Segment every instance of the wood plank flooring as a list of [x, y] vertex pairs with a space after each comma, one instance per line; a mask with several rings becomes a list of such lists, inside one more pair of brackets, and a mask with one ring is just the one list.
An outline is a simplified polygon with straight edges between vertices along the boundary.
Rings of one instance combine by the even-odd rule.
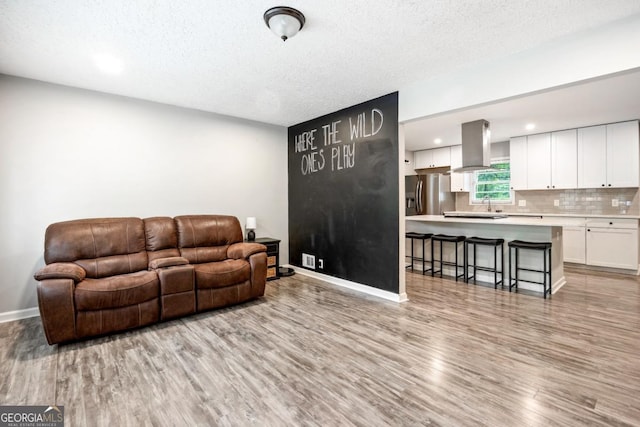
[[549, 300], [415, 274], [407, 273], [409, 303], [397, 304], [350, 292], [300, 275], [268, 282], [266, 298], [236, 307], [205, 313], [126, 333], [62, 346], [47, 346], [38, 318], [0, 324], [0, 404], [65, 404], [67, 426], [173, 426], [192, 425], [251, 426], [515, 426], [640, 425], [640, 285], [635, 277], [567, 270], [567, 284]]

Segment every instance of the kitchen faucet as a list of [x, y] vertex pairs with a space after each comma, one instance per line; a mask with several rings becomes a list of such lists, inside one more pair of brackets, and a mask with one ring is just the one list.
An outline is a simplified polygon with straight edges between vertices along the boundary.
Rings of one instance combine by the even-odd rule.
[[490, 212], [492, 211], [491, 206], [491, 200], [489, 196], [488, 195], [484, 196], [482, 204], [483, 202], [483, 205], [485, 200], [488, 201], [488, 207], [487, 211]]

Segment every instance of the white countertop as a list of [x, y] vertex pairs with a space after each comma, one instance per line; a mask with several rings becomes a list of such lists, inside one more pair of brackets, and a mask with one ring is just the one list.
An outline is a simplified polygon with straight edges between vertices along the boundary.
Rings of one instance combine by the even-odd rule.
[[582, 218], [602, 218], [625, 219], [640, 219], [640, 215], [627, 215], [619, 214], [617, 215], [613, 214], [609, 215], [599, 214], [578, 214], [546, 213], [537, 213], [533, 212], [529, 213], [509, 212], [500, 212], [509, 216], [532, 216], [555, 217]]
[[486, 218], [443, 217], [443, 215], [419, 215], [415, 216], [407, 216], [406, 221], [427, 222], [452, 223], [487, 224], [498, 225], [542, 226], [546, 227], [557, 226], [567, 226], [584, 225], [583, 216], [575, 218], [567, 217], [539, 217], [537, 216], [533, 217], [527, 216], [502, 218], [498, 219]]

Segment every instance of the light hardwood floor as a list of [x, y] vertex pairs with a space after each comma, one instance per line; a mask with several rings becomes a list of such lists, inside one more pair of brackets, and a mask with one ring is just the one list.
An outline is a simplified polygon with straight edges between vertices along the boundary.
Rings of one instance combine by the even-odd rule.
[[38, 318], [0, 324], [0, 404], [64, 404], [68, 426], [180, 425], [263, 426], [519, 426], [640, 425], [640, 287], [635, 277], [567, 271], [568, 284], [549, 300], [537, 297], [407, 273], [409, 302], [400, 305], [346, 291], [300, 275], [268, 283], [266, 299], [235, 307], [214, 311], [126, 333], [63, 346], [47, 346]]

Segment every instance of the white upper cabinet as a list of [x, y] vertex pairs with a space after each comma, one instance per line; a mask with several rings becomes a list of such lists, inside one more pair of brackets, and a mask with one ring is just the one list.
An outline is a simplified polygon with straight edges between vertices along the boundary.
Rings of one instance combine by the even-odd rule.
[[551, 133], [551, 188], [556, 189], [573, 189], [577, 188], [577, 178], [578, 174], [577, 169], [578, 160], [577, 147], [577, 129], [569, 129], [571, 130], [560, 131]]
[[606, 162], [606, 156], [607, 152], [606, 143], [606, 125], [601, 125], [578, 129], [578, 188], [590, 188], [605, 187], [607, 179]]
[[[452, 171], [450, 180], [451, 184], [451, 192], [466, 192], [470, 191], [471, 186], [471, 182], [470, 177], [471, 173], [453, 172]], [[451, 169], [454, 169], [462, 167], [462, 146], [460, 145], [450, 146], [451, 164]]]
[[526, 137], [527, 139], [527, 189], [531, 190], [546, 189], [551, 188], [551, 137], [550, 133], [544, 133], [542, 134], [530, 135]]
[[527, 172], [528, 168], [527, 161], [527, 139], [526, 135], [521, 137], [515, 137], [510, 139], [510, 156], [511, 190], [527, 190]]
[[627, 187], [638, 187], [640, 183], [640, 138], [638, 121], [625, 122], [578, 129], [578, 188]]
[[625, 122], [606, 125], [607, 155], [607, 187], [638, 187], [640, 179], [640, 153], [639, 140], [640, 136], [639, 132], [638, 121]]
[[537, 134], [513, 138], [510, 142], [511, 174], [511, 185], [513, 190], [536, 190], [560, 188], [576, 188], [577, 182], [577, 147], [576, 130]]
[[415, 164], [415, 169], [419, 169], [450, 166], [451, 160], [450, 147], [444, 147], [435, 149], [416, 151], [414, 158]]

